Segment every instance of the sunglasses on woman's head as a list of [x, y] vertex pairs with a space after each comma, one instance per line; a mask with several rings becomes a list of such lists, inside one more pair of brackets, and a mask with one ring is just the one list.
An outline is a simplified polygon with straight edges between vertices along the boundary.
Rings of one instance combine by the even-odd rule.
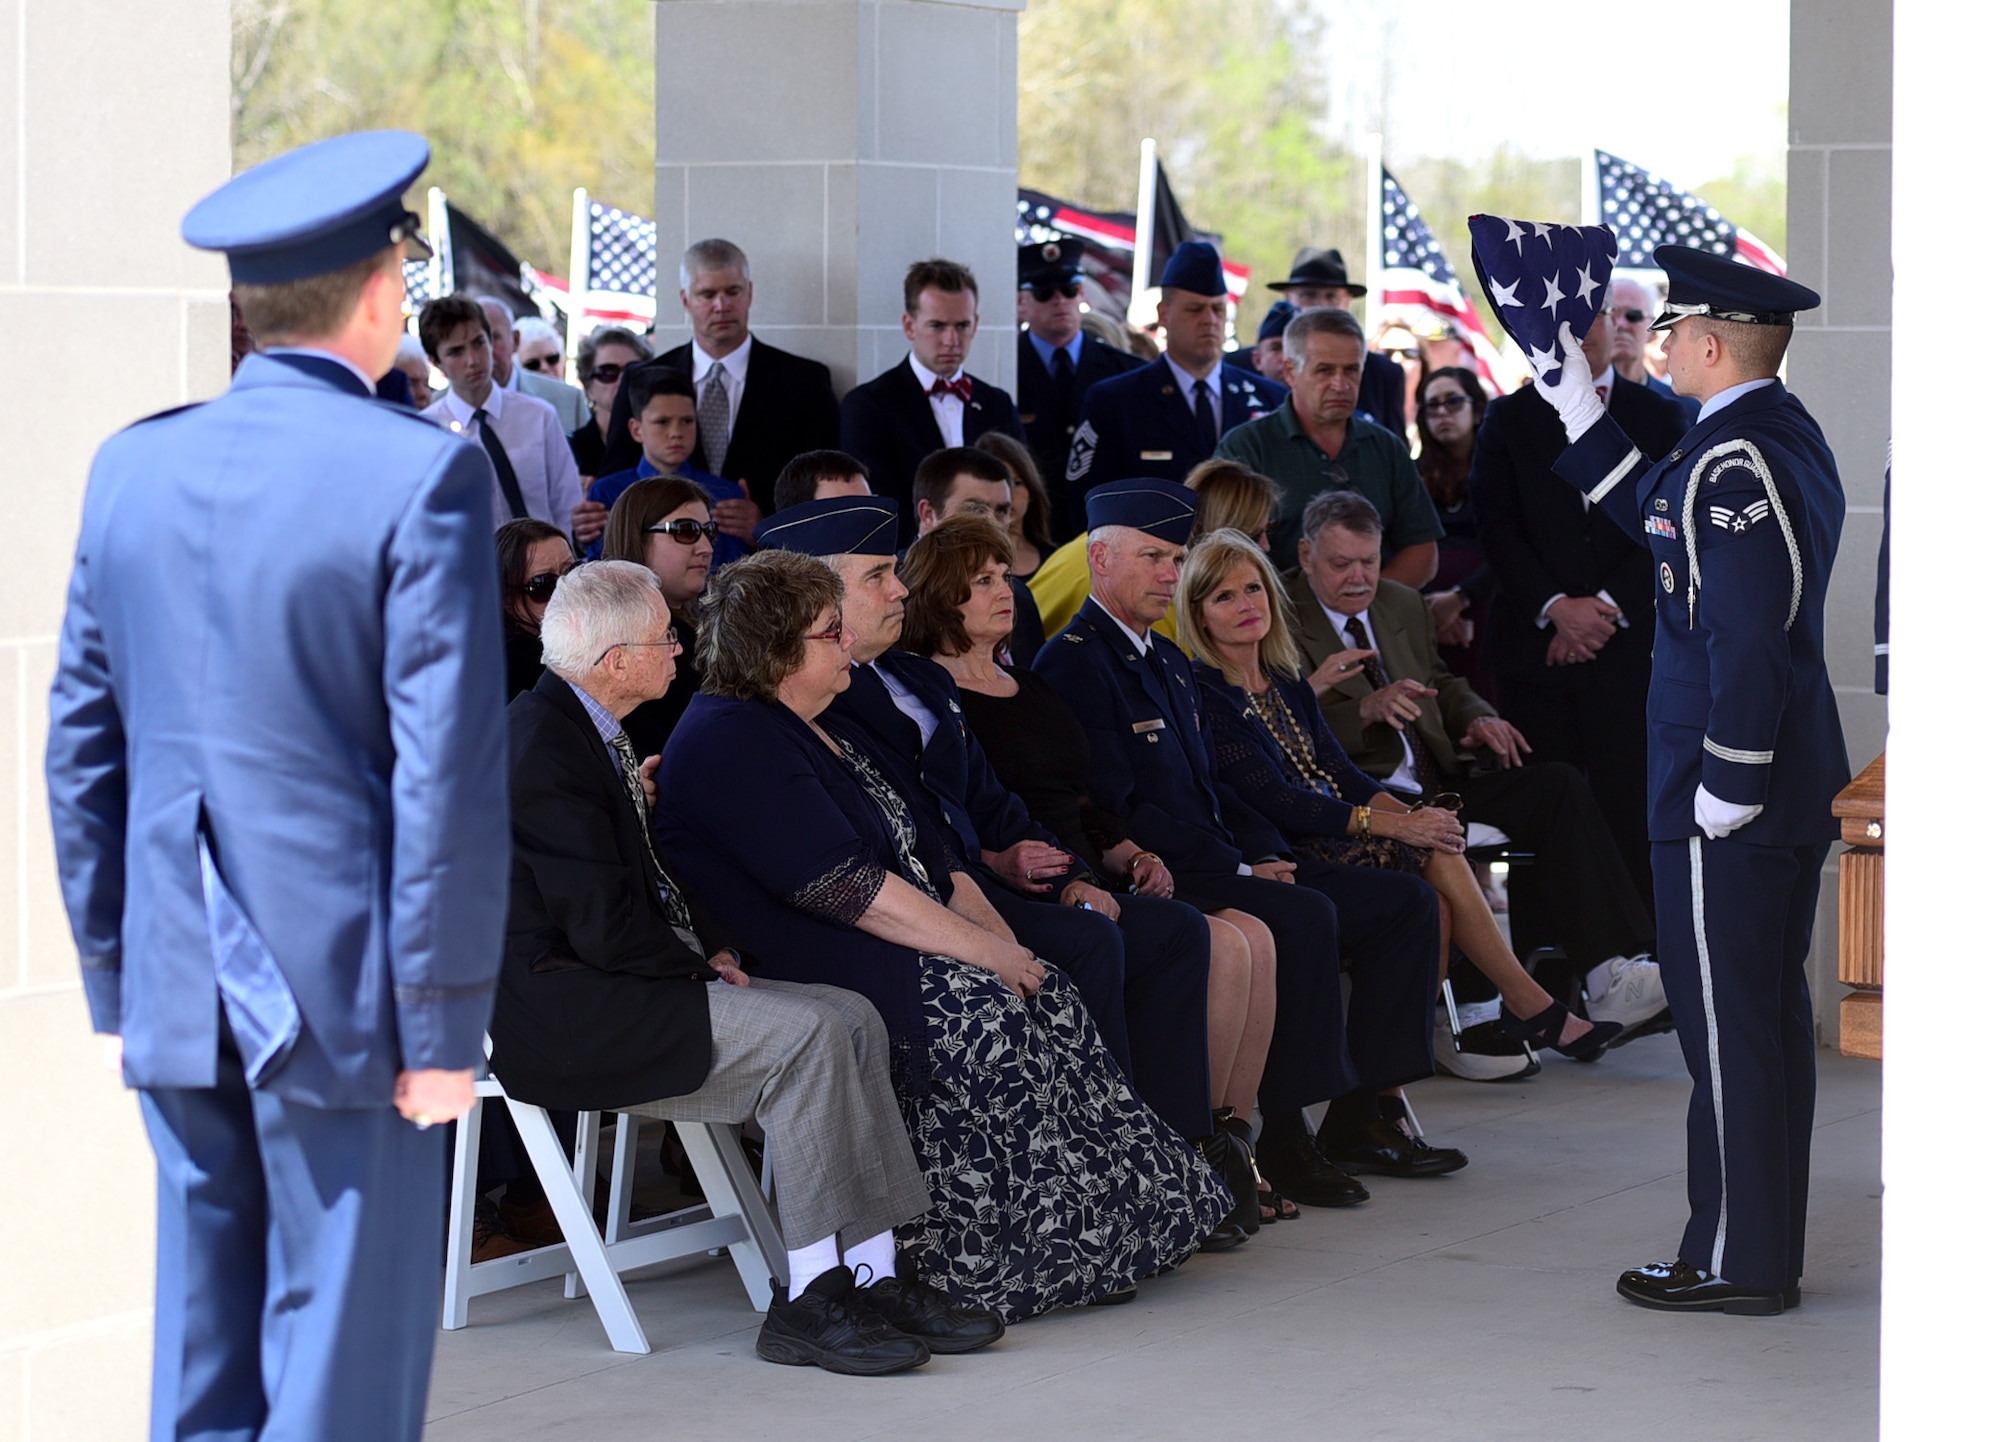
[[663, 521], [644, 528], [647, 534], [664, 534], [681, 544], [693, 546], [697, 539], [704, 537], [713, 542], [718, 534], [720, 527], [713, 521], [696, 521], [690, 518], [681, 518], [670, 521]]
[[1081, 295], [1081, 282], [1072, 281], [1059, 284], [1045, 281], [1033, 283], [1029, 288], [1035, 300], [1040, 303], [1047, 303], [1059, 293], [1066, 298], [1075, 299]]

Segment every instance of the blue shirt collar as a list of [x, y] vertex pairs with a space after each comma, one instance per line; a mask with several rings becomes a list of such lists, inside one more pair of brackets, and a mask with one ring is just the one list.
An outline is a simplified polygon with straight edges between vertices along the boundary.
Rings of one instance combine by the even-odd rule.
[[1765, 377], [1738, 384], [1717, 393], [1701, 406], [1696, 422], [1704, 421], [1739, 398], [1753, 391], [1776, 383], [1775, 378]]
[[1083, 335], [1080, 329], [1067, 345], [1059, 348], [1030, 331], [1026, 332], [1045, 369], [1053, 370], [1053, 361], [1056, 351], [1060, 349], [1068, 353], [1073, 365], [1080, 364]]

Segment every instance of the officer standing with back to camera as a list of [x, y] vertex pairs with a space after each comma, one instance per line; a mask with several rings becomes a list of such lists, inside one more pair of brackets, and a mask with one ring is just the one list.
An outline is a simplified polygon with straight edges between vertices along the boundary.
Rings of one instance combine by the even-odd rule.
[[415, 1439], [420, 1435], [440, 1296], [445, 1123], [467, 1111], [500, 954], [508, 868], [502, 658], [488, 468], [478, 448], [373, 397], [403, 334], [404, 255], [429, 253], [402, 198], [430, 157], [422, 137], [394, 131], [337, 136], [248, 170], [196, 205], [182, 225], [190, 245], [227, 254], [236, 297], [266, 351], [246, 357], [224, 395], [132, 426], [101, 447], [88, 482], [51, 703], [47, 773], [59, 868], [94, 1030], [114, 1038], [158, 1158], [158, 1261], [152, 1438]]
[[1817, 307], [1820, 296], [1800, 284], [1685, 246], [1659, 246], [1654, 259], [1671, 283], [1659, 320], [1673, 389], [1700, 402], [1700, 418], [1664, 460], [1651, 465], [1606, 413], [1579, 345], [1564, 325], [1559, 379], [1536, 386], [1561, 415], [1570, 444], [1555, 469], [1653, 553], [1657, 616], [1649, 712], [1649, 810], [1663, 979], [1693, 1084], [1688, 1125], [1690, 1217], [1676, 1259], [1624, 1272], [1616, 1289], [1632, 1302], [1661, 1309], [1773, 1315], [1799, 1302], [1814, 1101], [1814, 1026], [1805, 972], [1822, 864], [1837, 829], [1829, 805], [1850, 774], [1824, 658], [1823, 605], [1844, 515], [1843, 489], [1820, 426], [1776, 377], [1798, 311]]

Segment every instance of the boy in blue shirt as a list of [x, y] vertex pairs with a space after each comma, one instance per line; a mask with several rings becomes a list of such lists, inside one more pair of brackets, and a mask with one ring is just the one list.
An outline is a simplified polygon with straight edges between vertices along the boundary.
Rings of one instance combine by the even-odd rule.
[[[678, 475], [698, 483], [714, 501], [743, 499], [740, 486], [688, 464], [697, 444], [696, 401], [691, 377], [681, 370], [667, 369], [646, 381], [636, 396], [631, 429], [643, 452], [639, 466], [597, 478], [586, 499], [609, 508], [634, 482], [658, 475]], [[749, 547], [734, 536], [719, 534], [714, 538], [714, 569], [747, 555]], [[602, 557], [602, 536], [585, 549], [586, 560]]]

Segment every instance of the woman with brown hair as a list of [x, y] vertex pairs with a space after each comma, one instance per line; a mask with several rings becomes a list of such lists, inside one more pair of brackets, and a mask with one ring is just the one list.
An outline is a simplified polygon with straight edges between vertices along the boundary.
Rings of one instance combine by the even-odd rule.
[[630, 561], [647, 567], [657, 578], [669, 608], [672, 630], [681, 643], [681, 655], [672, 684], [662, 698], [642, 703], [624, 719], [624, 727], [641, 757], [658, 755], [701, 684], [693, 609], [709, 581], [717, 531], [706, 490], [696, 482], [680, 476], [657, 476], [636, 482], [621, 493], [611, 510], [605, 533], [604, 559]]
[[1437, 628], [1440, 654], [1450, 671], [1466, 677], [1489, 701], [1497, 698], [1497, 680], [1481, 664], [1480, 638], [1497, 578], [1487, 565], [1468, 486], [1477, 435], [1488, 402], [1477, 373], [1462, 366], [1445, 366], [1429, 371], [1417, 387], [1415, 410], [1420, 443], [1415, 464], [1446, 533], [1438, 544], [1438, 571], [1424, 592]]
[[1054, 548], [1050, 526], [1051, 504], [1047, 487], [1027, 446], [1004, 431], [988, 431], [973, 441], [973, 448], [993, 456], [1005, 465], [1013, 478], [1015, 490], [1014, 504], [1007, 527], [1013, 550], [1011, 565], [1012, 574], [1025, 582], [1039, 569], [1044, 559]]
[[501, 586], [507, 679], [507, 700], [534, 686], [542, 671], [540, 622], [559, 579], [577, 564], [568, 538], [554, 526], [531, 517], [508, 521], [496, 530], [495, 541]]

